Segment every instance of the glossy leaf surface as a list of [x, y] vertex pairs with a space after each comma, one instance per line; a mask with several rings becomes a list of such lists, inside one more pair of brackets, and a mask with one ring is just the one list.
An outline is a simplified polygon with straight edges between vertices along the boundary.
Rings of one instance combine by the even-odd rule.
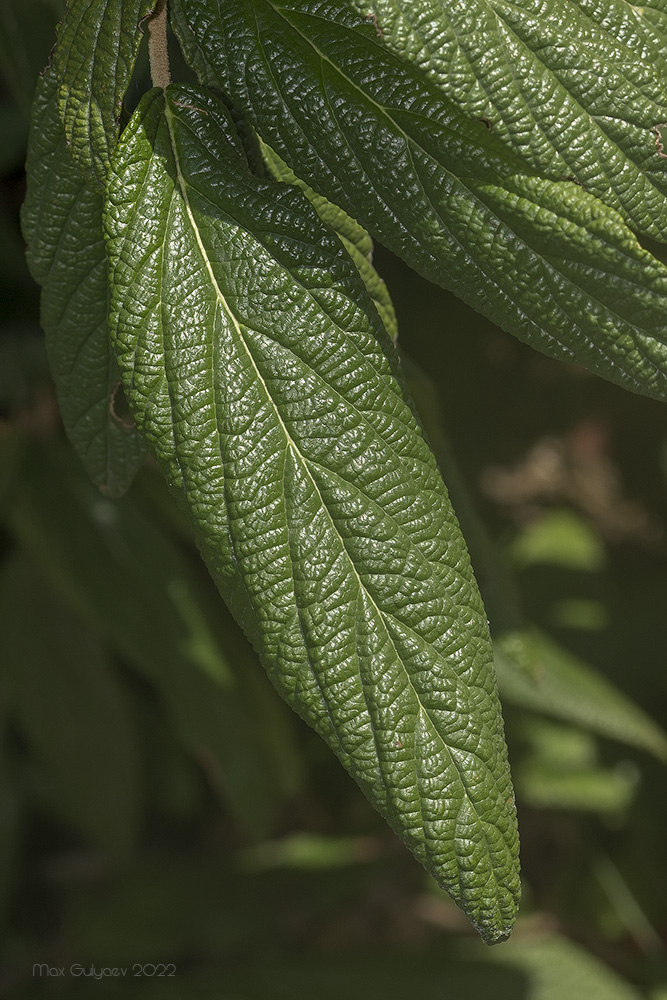
[[317, 194], [296, 175], [278, 155], [265, 144], [262, 144], [262, 153], [271, 176], [286, 183], [295, 185], [301, 189], [313, 206], [322, 220], [336, 232], [355, 264], [382, 320], [385, 329], [395, 344], [398, 337], [398, 324], [392, 301], [385, 283], [373, 266], [373, 245], [371, 237], [365, 229], [338, 206]]
[[452, 290], [479, 311], [533, 346], [555, 357], [576, 362], [635, 391], [665, 398], [667, 269], [641, 248], [617, 212], [570, 179], [552, 180], [503, 145], [481, 122], [466, 118], [430, 73], [390, 51], [375, 27], [348, 4], [316, 0], [231, 0], [221, 6], [213, 0], [177, 0], [172, 20], [203, 80], [221, 86], [251, 119], [260, 135], [309, 185], [357, 219], [380, 241], [428, 278]]
[[[382, 43], [416, 66], [470, 117], [486, 117], [496, 136], [542, 174], [554, 177], [568, 175], [622, 214], [633, 230], [667, 242], [667, 167], [660, 153], [660, 127], [665, 128], [667, 81], [667, 7], [662, 0], [646, 7], [615, 0], [469, 0], [464, 4], [450, 0], [380, 0], [372, 6], [382, 37]], [[369, 12], [361, 0], [351, 0], [362, 18]]]
[[393, 349], [357, 270], [333, 231], [326, 228], [300, 191], [251, 176], [232, 121], [219, 101], [197, 88], [172, 87], [146, 95], [121, 140], [109, 180], [106, 224], [111, 271], [113, 337], [132, 411], [168, 479], [188, 509], [209, 568], [285, 699], [324, 737], [369, 797], [418, 857], [461, 905], [488, 941], [506, 937], [515, 917], [518, 889], [516, 824], [487, 624], [462, 537], [433, 459], [402, 387]]
[[52, 70], [39, 82], [34, 105], [27, 165], [28, 187], [22, 218], [23, 230], [28, 247], [27, 259], [34, 279], [42, 286], [41, 319], [46, 335], [47, 351], [65, 429], [93, 481], [108, 495], [120, 495], [130, 483], [146, 450], [130, 419], [116, 412], [119, 373], [112, 356], [108, 332], [108, 278], [102, 226], [102, 199], [80, 175], [72, 159], [57, 109], [57, 84]]
[[123, 99], [129, 84], [142, 35], [140, 23], [154, 9], [156, 0], [69, 0], [67, 11], [59, 32], [54, 58], [54, 67], [60, 83], [59, 94], [60, 111], [73, 160], [96, 190], [103, 190], [110, 157], [118, 135], [118, 120]]

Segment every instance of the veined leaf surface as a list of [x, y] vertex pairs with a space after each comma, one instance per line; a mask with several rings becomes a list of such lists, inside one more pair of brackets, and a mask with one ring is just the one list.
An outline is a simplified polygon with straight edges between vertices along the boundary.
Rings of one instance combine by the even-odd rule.
[[27, 164], [27, 194], [22, 216], [23, 231], [28, 247], [27, 258], [33, 278], [42, 286], [41, 315], [50, 367], [56, 386], [61, 416], [69, 437], [93, 481], [108, 495], [119, 496], [129, 485], [145, 453], [145, 447], [135, 428], [115, 412], [114, 402], [119, 375], [111, 350], [108, 329], [108, 277], [102, 225], [103, 198], [81, 177], [70, 154], [58, 112], [57, 82], [52, 69], [38, 83], [33, 110]]
[[398, 327], [396, 315], [387, 286], [373, 266], [373, 242], [368, 232], [342, 209], [315, 192], [298, 177], [277, 154], [266, 145], [262, 144], [261, 151], [271, 176], [286, 183], [295, 185], [300, 188], [313, 205], [321, 219], [336, 232], [355, 264], [383, 322], [384, 327], [395, 344], [398, 336]]
[[519, 890], [515, 815], [486, 620], [464, 544], [443, 484], [401, 385], [393, 349], [356, 269], [336, 235], [324, 225], [300, 191], [251, 176], [229, 115], [216, 98], [196, 88], [173, 87], [146, 95], [121, 139], [110, 173], [106, 224], [111, 271], [113, 337], [131, 407], [162, 468], [189, 510], [208, 566], [283, 696], [328, 742], [371, 800], [417, 856], [461, 905], [488, 941], [507, 936], [514, 920]]
[[[379, 0], [371, 5], [385, 46], [416, 65], [469, 116], [487, 118], [497, 136], [542, 174], [575, 176], [585, 188], [619, 211], [634, 230], [667, 242], [667, 165], [659, 153], [660, 134], [654, 130], [667, 119], [667, 5], [662, 1], [634, 6], [624, 0], [465, 0]], [[369, 8], [360, 0], [351, 1], [363, 19]]]
[[121, 105], [131, 78], [142, 35], [140, 21], [153, 11], [157, 0], [69, 0], [67, 11], [59, 32], [53, 63], [60, 82], [59, 99], [61, 115], [73, 159], [88, 181], [99, 191], [103, 190], [111, 153], [116, 143]]
[[227, 0], [223, 6], [212, 0], [176, 0], [172, 21], [205, 82], [221, 86], [251, 119], [259, 134], [310, 186], [360, 221], [376, 238], [428, 278], [453, 291], [492, 320], [547, 354], [582, 364], [629, 389], [666, 398], [667, 328], [665, 316], [667, 269], [640, 246], [617, 212], [570, 180], [541, 178], [480, 123], [468, 120], [425, 71], [389, 51], [373, 26], [342, 0]]

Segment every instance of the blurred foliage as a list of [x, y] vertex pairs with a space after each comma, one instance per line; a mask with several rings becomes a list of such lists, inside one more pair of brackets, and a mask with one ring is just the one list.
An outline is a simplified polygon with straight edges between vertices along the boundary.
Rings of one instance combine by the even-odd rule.
[[511, 942], [490, 951], [476, 941], [458, 911], [422, 873], [315, 736], [278, 699], [207, 577], [183, 520], [149, 464], [125, 499], [111, 502], [88, 483], [62, 434], [44, 358], [37, 291], [27, 276], [19, 227], [26, 117], [36, 72], [48, 58], [59, 2], [3, 0], [0, 10], [0, 303], [0, 991], [17, 998], [92, 995], [90, 971], [123, 966], [132, 984], [101, 978], [94, 995], [145, 998], [209, 996], [224, 1000], [430, 996], [456, 1000], [492, 995], [520, 1000], [660, 1000], [667, 995], [667, 858], [665, 610], [667, 603], [667, 416], [662, 406], [534, 354], [414, 275], [378, 247], [376, 261], [394, 296], [408, 376], [464, 528], [491, 619], [519, 808], [525, 885], [524, 915]]

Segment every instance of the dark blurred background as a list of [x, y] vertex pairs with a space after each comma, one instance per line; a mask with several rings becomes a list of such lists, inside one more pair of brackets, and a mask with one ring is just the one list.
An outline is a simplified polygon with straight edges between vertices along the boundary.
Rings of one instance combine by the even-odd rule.
[[[219, 997], [225, 1000], [431, 996], [454, 1000], [483, 997], [547, 1000], [667, 999], [667, 788], [665, 780], [667, 561], [667, 413], [665, 408], [528, 349], [377, 247], [375, 261], [394, 298], [406, 371], [470, 545], [497, 644], [499, 677], [519, 810], [524, 882], [523, 914], [510, 943], [489, 950], [378, 817], [321, 741], [282, 704], [216, 593], [191, 542], [190, 533], [149, 462], [122, 501], [108, 500], [90, 485], [61, 428], [39, 327], [39, 291], [27, 273], [18, 215], [25, 191], [23, 168], [32, 90], [51, 48], [61, 0], [0, 0], [0, 993], [9, 996]], [[128, 112], [147, 81], [143, 64], [128, 97]], [[122, 985], [108, 971], [126, 969]]]

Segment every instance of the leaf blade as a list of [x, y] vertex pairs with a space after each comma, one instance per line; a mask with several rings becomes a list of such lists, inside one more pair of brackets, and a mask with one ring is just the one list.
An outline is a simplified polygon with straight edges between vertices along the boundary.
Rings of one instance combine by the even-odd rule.
[[155, 8], [155, 0], [71, 0], [60, 28], [53, 63], [60, 82], [59, 97], [60, 112], [74, 162], [95, 190], [102, 192], [110, 159], [118, 134], [118, 122], [123, 98], [129, 84], [142, 35], [140, 23]]
[[57, 82], [51, 69], [38, 83], [34, 105], [27, 164], [28, 187], [22, 214], [23, 233], [28, 245], [27, 258], [32, 275], [42, 287], [41, 320], [45, 332], [48, 360], [56, 386], [60, 411], [67, 434], [93, 482], [110, 496], [119, 496], [127, 489], [144, 457], [145, 448], [134, 426], [115, 414], [114, 402], [120, 378], [111, 350], [108, 331], [108, 277], [102, 227], [102, 199], [79, 174], [71, 158], [57, 110]]
[[[595, 0], [550, 0], [547, 4], [526, 0], [474, 0], [463, 7], [449, 0], [383, 0], [373, 8], [382, 32], [382, 43], [409, 61], [418, 61], [421, 71], [468, 116], [488, 119], [497, 138], [545, 177], [571, 176], [623, 216], [633, 230], [664, 242], [667, 238], [667, 174], [658, 152], [654, 127], [664, 120], [666, 67], [664, 40], [638, 10], [625, 3], [602, 4]], [[351, 1], [362, 17], [367, 13], [360, 0]]]
[[[434, 463], [399, 383], [391, 346], [352, 262], [299, 192], [252, 178], [240, 159], [233, 126], [222, 105], [198, 89], [170, 87], [165, 110], [161, 94], [150, 94], [124, 134], [110, 177], [107, 220], [116, 347], [135, 414], [167, 476], [183, 497], [195, 525], [199, 545], [217, 584], [254, 643], [274, 683], [292, 706], [326, 739], [378, 809], [492, 941], [508, 934], [518, 896], [516, 827], [486, 622], [462, 539]], [[130, 306], [141, 288], [138, 313]]]
[[572, 182], [539, 177], [479, 124], [466, 118], [420, 70], [389, 52], [349, 6], [305, 0], [285, 2], [234, 0], [219, 13], [214, 3], [177, 0], [174, 24], [205, 82], [222, 87], [250, 119], [262, 138], [312, 187], [361, 222], [380, 241], [431, 280], [451, 290], [495, 322], [538, 349], [561, 360], [575, 361], [632, 390], [665, 399], [666, 335], [664, 317], [667, 269], [643, 249], [615, 211]]

